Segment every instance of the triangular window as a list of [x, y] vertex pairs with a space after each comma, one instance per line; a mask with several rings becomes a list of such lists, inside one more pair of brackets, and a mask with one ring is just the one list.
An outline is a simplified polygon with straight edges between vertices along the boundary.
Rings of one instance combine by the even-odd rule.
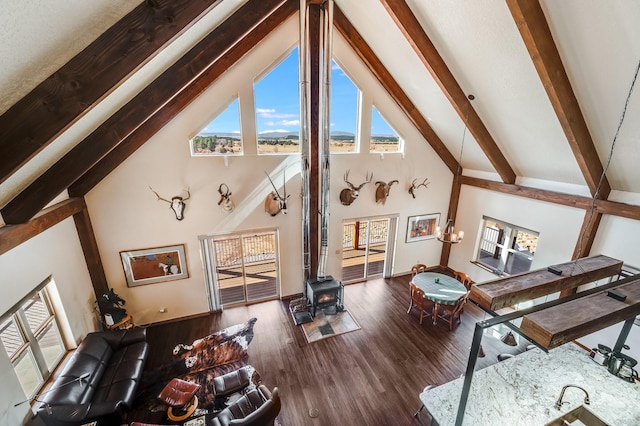
[[197, 134], [191, 140], [191, 152], [193, 156], [226, 155], [242, 155], [243, 151], [242, 140], [240, 129], [239, 104], [237, 96], [227, 107], [223, 112], [218, 115]]
[[358, 109], [359, 89], [335, 61], [332, 61], [330, 111], [330, 153], [337, 153], [347, 152], [352, 153], [357, 151], [356, 146], [356, 132], [358, 121]]
[[391, 152], [401, 152], [401, 139], [395, 130], [391, 127], [374, 106], [372, 107], [371, 122], [371, 131], [370, 152], [374, 153]]
[[300, 123], [299, 119], [300, 115], [298, 63], [298, 50], [296, 47], [291, 53], [261, 79], [254, 84], [254, 91], [256, 111], [256, 122], [258, 146], [257, 150], [258, 154], [282, 154], [299, 153], [300, 149], [299, 138]]

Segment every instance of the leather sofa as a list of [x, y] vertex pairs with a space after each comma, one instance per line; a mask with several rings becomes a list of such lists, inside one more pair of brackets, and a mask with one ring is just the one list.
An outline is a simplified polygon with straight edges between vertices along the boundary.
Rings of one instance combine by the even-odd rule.
[[123, 423], [123, 415], [132, 405], [148, 354], [149, 348], [146, 338], [146, 328], [133, 328], [128, 330], [106, 331], [89, 333], [66, 362], [48, 390], [36, 399], [40, 402], [35, 415], [47, 425], [66, 426], [84, 424], [98, 419], [100, 424], [119, 425]]
[[260, 426], [273, 425], [275, 420], [281, 409], [281, 402], [277, 386], [271, 391], [264, 385], [259, 385], [257, 389], [253, 389], [241, 397], [235, 402], [220, 412], [212, 421], [211, 426]]

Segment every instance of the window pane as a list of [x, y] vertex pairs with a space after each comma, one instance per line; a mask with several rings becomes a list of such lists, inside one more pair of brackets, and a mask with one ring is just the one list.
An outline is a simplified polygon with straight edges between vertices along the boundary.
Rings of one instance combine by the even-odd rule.
[[400, 152], [400, 138], [387, 122], [380, 114], [374, 106], [372, 110], [371, 136], [370, 147], [370, 152]]
[[355, 140], [357, 124], [358, 102], [359, 89], [357, 87], [335, 61], [332, 61], [330, 120], [330, 131], [331, 135], [330, 146], [330, 153], [343, 152], [356, 152], [356, 145]]
[[4, 346], [8, 356], [12, 358], [23, 345], [25, 341], [22, 335], [19, 331], [13, 319], [9, 317], [0, 327], [0, 338]]
[[533, 257], [529, 257], [520, 255], [512, 251], [510, 251], [507, 256], [507, 260], [505, 264], [504, 272], [511, 275], [519, 274], [530, 270]]
[[483, 218], [483, 223], [482, 234], [476, 260], [480, 263], [488, 267], [495, 273], [503, 272], [509, 275], [519, 274], [530, 270], [537, 245], [538, 239], [538, 235], [535, 231], [531, 231], [514, 225], [488, 218]]
[[40, 291], [32, 296], [29, 300], [22, 305], [22, 309], [24, 310], [28, 323], [30, 329], [33, 334], [35, 334], [36, 330], [41, 327], [50, 316], [49, 311], [41, 296]]
[[295, 153], [300, 152], [299, 141], [299, 100], [298, 51], [296, 47], [291, 54], [254, 85], [258, 147], [258, 154]]
[[38, 337], [38, 343], [45, 359], [47, 370], [52, 371], [57, 362], [61, 357], [65, 350], [60, 334], [56, 325], [55, 321], [52, 321], [43, 331]]
[[236, 97], [227, 108], [212, 121], [191, 140], [191, 149], [192, 155], [224, 155], [243, 154], [242, 140], [240, 128], [239, 103]]
[[481, 245], [477, 261], [482, 263], [488, 266], [492, 269], [497, 269], [501, 270], [501, 260], [502, 248], [494, 244], [483, 241]]
[[18, 377], [19, 381], [24, 392], [27, 397], [31, 397], [43, 382], [43, 380], [36, 366], [36, 362], [30, 349], [25, 350], [14, 364], [14, 368]]

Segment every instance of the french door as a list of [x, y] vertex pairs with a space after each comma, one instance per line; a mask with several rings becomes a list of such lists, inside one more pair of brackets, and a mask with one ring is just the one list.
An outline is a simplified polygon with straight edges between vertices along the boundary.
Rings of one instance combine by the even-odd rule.
[[279, 281], [277, 239], [277, 230], [266, 231], [206, 237], [203, 241], [203, 251], [206, 259], [205, 263], [206, 275], [210, 283], [209, 290], [212, 310], [233, 305], [250, 303], [279, 297]]
[[364, 218], [343, 222], [343, 239], [342, 282], [349, 283], [363, 281], [371, 278], [390, 275], [390, 271], [393, 247], [389, 235], [395, 235], [396, 217], [384, 217], [380, 218]]

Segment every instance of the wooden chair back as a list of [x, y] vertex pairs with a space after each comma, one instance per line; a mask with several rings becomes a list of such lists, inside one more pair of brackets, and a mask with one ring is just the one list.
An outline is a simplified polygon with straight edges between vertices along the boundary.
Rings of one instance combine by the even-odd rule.
[[431, 315], [435, 306], [435, 303], [429, 300], [424, 297], [424, 291], [418, 287], [414, 283], [410, 283], [411, 303], [408, 312], [409, 313], [414, 306], [420, 310], [420, 318], [419, 323], [422, 324], [423, 318], [426, 314]]
[[468, 290], [466, 293], [458, 298], [455, 305], [439, 305], [439, 312], [437, 313], [437, 317], [444, 320], [448, 322], [450, 330], [452, 330], [454, 321], [461, 321], [460, 317], [463, 311], [465, 305], [470, 294]]
[[468, 292], [469, 291], [470, 291], [472, 283], [471, 279], [466, 273], [458, 271], [454, 271], [454, 277], [460, 282], [464, 285]]
[[412, 266], [411, 271], [412, 277], [422, 272], [426, 272], [427, 268], [428, 267], [424, 264], [420, 264], [420, 263]]

